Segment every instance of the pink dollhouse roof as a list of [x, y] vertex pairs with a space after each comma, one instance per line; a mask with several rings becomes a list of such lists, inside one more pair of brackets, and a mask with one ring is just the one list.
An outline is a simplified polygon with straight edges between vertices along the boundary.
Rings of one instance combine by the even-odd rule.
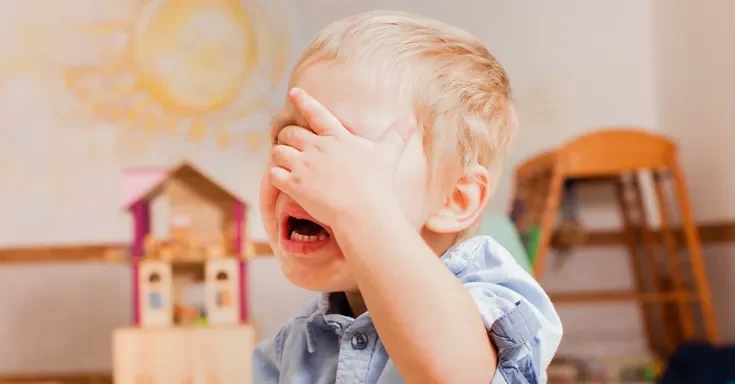
[[123, 191], [124, 194], [123, 207], [128, 210], [133, 204], [141, 200], [153, 198], [155, 194], [155, 190], [171, 176], [180, 170], [187, 168], [193, 170], [225, 192], [234, 200], [242, 202], [242, 200], [227, 189], [212, 180], [197, 168], [185, 162], [174, 168], [132, 168], [124, 171]]
[[123, 187], [124, 199], [124, 206], [127, 208], [139, 200], [167, 179], [169, 173], [169, 169], [143, 168], [125, 170], [124, 175], [124, 183]]

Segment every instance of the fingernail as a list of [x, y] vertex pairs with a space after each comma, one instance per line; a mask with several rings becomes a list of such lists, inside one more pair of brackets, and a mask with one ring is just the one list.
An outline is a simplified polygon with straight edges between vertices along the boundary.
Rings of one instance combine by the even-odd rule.
[[413, 135], [417, 128], [415, 122], [410, 119], [406, 119], [401, 122], [399, 129], [399, 134], [404, 140], [408, 141]]
[[290, 97], [296, 97], [300, 95], [301, 93], [301, 89], [297, 88], [291, 88], [288, 93]]
[[404, 139], [408, 140], [415, 132], [415, 126], [410, 124], [409, 124], [404, 127], [404, 130], [402, 134], [404, 138]]

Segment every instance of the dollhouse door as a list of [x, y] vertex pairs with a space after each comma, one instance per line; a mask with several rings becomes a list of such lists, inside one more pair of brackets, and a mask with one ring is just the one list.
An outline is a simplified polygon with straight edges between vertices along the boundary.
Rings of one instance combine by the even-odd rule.
[[239, 323], [240, 309], [240, 287], [239, 260], [232, 258], [226, 258], [208, 261], [206, 267], [206, 302], [208, 323], [212, 325], [233, 325]]
[[172, 325], [172, 315], [173, 311], [172, 302], [172, 274], [171, 265], [166, 262], [155, 260], [141, 261], [139, 272], [139, 279], [140, 295], [139, 299], [140, 313], [140, 322], [142, 327], [159, 326], [163, 327]]

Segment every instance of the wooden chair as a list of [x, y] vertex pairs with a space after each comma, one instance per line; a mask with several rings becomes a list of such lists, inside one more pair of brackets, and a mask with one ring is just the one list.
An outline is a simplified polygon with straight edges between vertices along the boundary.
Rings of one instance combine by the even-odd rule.
[[[550, 294], [554, 303], [604, 303], [622, 301], [633, 301], [639, 304], [643, 313], [649, 347], [653, 351], [668, 355], [682, 340], [703, 339], [716, 342], [719, 336], [708, 282], [702, 257], [700, 240], [694, 220], [685, 182], [679, 163], [677, 145], [668, 138], [635, 128], [601, 130], [580, 137], [555, 150], [544, 153], [531, 159], [517, 167], [515, 174], [516, 206], [525, 206], [526, 216], [515, 219], [520, 232], [536, 225], [539, 231], [538, 240], [531, 252], [535, 277], [541, 280], [555, 227], [565, 183], [571, 180], [577, 183], [602, 182], [614, 186], [636, 288], [635, 292], [577, 292]], [[661, 226], [661, 233], [658, 237], [651, 229], [644, 205], [638, 176], [647, 172], [653, 175], [656, 202]], [[664, 183], [669, 179], [673, 183], [675, 206], [680, 215], [683, 241], [688, 254], [688, 260], [681, 260], [677, 237], [672, 226], [672, 217]], [[659, 257], [658, 240], [662, 240], [666, 253], [666, 258]], [[687, 266], [691, 272], [691, 281], [687, 281]]]

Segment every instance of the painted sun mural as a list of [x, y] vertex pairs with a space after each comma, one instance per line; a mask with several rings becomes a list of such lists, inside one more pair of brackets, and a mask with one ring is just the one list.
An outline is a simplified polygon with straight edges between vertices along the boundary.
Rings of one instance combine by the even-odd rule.
[[286, 13], [277, 5], [290, 3], [273, 0], [28, 0], [0, 2], [0, 52], [4, 53], [0, 68], [0, 189], [0, 212], [10, 212], [12, 219], [0, 228], [0, 244], [101, 241], [126, 238], [127, 223], [118, 206], [121, 169], [133, 166], [168, 166], [190, 159], [249, 200], [258, 198], [254, 182], [267, 153], [268, 123], [274, 109], [282, 103], [287, 71], [295, 52], [290, 15], [299, 10], [290, 4]]
[[284, 77], [289, 50], [287, 24], [274, 6], [264, 7], [265, 2], [238, 0], [138, 0], [127, 19], [110, 19], [78, 26], [81, 34], [99, 38], [106, 45], [100, 47], [101, 59], [94, 63], [68, 67], [64, 72], [67, 85], [94, 116], [116, 124], [122, 140], [143, 145], [146, 140], [140, 140], [140, 131], [168, 135], [182, 135], [193, 142], [214, 139], [221, 148], [246, 147], [252, 149], [265, 138], [262, 130], [243, 129], [241, 122], [253, 112], [272, 109], [275, 90]]

